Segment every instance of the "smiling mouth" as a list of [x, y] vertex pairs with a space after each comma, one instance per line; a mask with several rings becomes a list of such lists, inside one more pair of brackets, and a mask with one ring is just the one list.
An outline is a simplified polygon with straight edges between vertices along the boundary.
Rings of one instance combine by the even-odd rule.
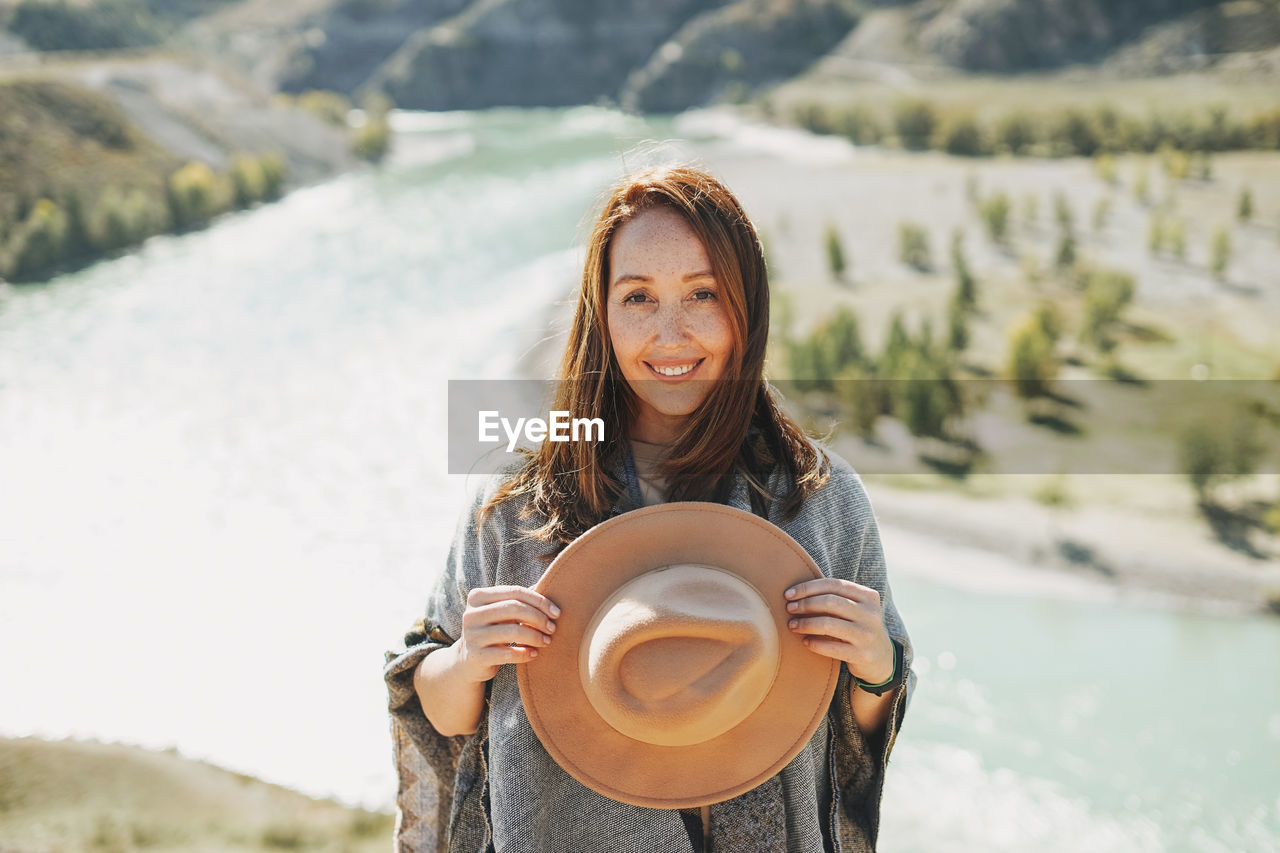
[[687, 363], [672, 365], [666, 365], [657, 367], [645, 361], [646, 366], [657, 375], [664, 378], [676, 378], [684, 376], [694, 371], [705, 359], [698, 359]]

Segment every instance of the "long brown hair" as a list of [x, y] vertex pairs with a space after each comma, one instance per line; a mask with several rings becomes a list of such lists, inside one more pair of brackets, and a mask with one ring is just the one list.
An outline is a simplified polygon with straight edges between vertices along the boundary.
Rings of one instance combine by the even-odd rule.
[[[806, 497], [825, 484], [830, 475], [829, 461], [780, 408], [763, 374], [769, 324], [769, 292], [765, 262], [758, 234], [734, 195], [709, 173], [689, 165], [648, 168], [622, 178], [609, 189], [589, 238], [575, 313], [560, 368], [553, 409], [604, 419], [607, 437], [601, 442], [545, 442], [481, 510], [482, 514], [501, 502], [523, 494], [530, 497], [521, 517], [536, 517], [543, 523], [529, 534], [547, 542], [566, 544], [607, 517], [627, 486], [611, 473], [637, 406], [637, 397], [623, 376], [612, 351], [606, 316], [611, 242], [619, 227], [647, 210], [663, 205], [681, 214], [704, 244], [730, 319], [734, 344], [724, 376], [714, 383], [702, 405], [689, 416], [660, 471], [668, 487], [668, 500], [726, 500], [736, 472], [745, 475], [753, 510], [763, 516], [772, 502], [782, 499], [784, 518], [793, 517]], [[771, 494], [766, 483], [778, 464], [785, 467], [790, 488], [782, 495]]]

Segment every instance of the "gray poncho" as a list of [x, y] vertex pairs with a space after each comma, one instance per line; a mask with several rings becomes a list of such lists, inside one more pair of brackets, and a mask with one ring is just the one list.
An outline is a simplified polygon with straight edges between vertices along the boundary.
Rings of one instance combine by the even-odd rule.
[[[404, 652], [387, 652], [385, 669], [396, 763], [400, 776], [397, 851], [478, 853], [494, 848], [499, 853], [622, 853], [691, 850], [690, 837], [679, 812], [636, 807], [604, 797], [575, 781], [546, 753], [524, 714], [513, 665], [502, 666], [489, 686], [487, 713], [471, 736], [446, 737], [436, 732], [424, 715], [413, 685], [413, 672], [423, 657], [461, 635], [461, 620], [470, 588], [505, 584], [533, 586], [548, 565], [536, 557], [549, 551], [549, 544], [521, 536], [533, 521], [518, 518], [523, 499], [506, 500], [477, 525], [476, 510], [496, 492], [504, 473], [478, 489], [458, 527], [445, 569], [430, 596], [424, 620], [406, 635]], [[826, 450], [833, 466], [830, 481], [805, 502], [794, 519], [783, 523], [776, 503], [768, 517], [804, 547], [825, 575], [854, 581], [880, 592], [887, 632], [904, 644], [908, 671], [905, 689], [898, 689], [883, 737], [869, 741], [858, 728], [849, 703], [850, 674], [844, 666], [829, 712], [804, 748], [779, 774], [737, 798], [711, 806], [711, 848], [718, 851], [811, 853], [875, 850], [885, 768], [916, 682], [911, 642], [892, 599], [875, 516], [860, 478], [845, 460]], [[727, 504], [751, 512], [745, 480], [737, 478]], [[783, 492], [779, 474], [768, 484], [775, 495]], [[613, 513], [636, 508], [624, 497]]]

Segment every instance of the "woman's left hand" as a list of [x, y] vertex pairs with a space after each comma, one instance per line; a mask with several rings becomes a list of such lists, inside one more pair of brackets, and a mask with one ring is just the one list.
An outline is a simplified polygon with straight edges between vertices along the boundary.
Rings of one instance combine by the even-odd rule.
[[880, 594], [874, 589], [837, 578], [823, 578], [798, 584], [786, 591], [789, 626], [794, 633], [801, 635], [806, 646], [814, 652], [846, 662], [852, 675], [870, 684], [880, 684], [894, 675], [894, 648], [883, 621]]

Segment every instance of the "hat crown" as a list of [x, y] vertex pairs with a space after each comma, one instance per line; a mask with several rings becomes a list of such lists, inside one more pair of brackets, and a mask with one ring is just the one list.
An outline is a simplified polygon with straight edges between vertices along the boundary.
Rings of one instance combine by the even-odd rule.
[[767, 694], [777, 674], [780, 656], [776, 620], [758, 590], [738, 575], [707, 565], [681, 564], [648, 571], [622, 586], [598, 608], [584, 635], [578, 668], [585, 694], [600, 717], [622, 735], [659, 746], [685, 746], [705, 742], [728, 731], [751, 715]]

